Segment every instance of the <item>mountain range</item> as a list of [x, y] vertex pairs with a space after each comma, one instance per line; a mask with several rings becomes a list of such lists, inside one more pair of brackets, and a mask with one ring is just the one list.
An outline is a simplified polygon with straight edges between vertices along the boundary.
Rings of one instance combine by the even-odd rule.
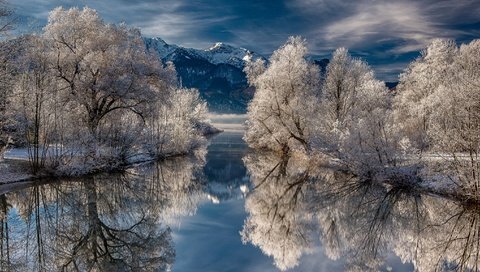
[[201, 49], [185, 48], [180, 46], [168, 44], [163, 40], [159, 38], [145, 38], [145, 44], [148, 50], [152, 50], [158, 53], [159, 58], [164, 62], [170, 61], [175, 65], [180, 82], [183, 87], [199, 89], [202, 96], [207, 101], [210, 111], [224, 113], [245, 113], [248, 102], [253, 96], [254, 91], [248, 84], [245, 73], [243, 71], [246, 62], [250, 60], [265, 59], [263, 56], [243, 48], [235, 47], [222, 43], [215, 43], [212, 47], [205, 49]]

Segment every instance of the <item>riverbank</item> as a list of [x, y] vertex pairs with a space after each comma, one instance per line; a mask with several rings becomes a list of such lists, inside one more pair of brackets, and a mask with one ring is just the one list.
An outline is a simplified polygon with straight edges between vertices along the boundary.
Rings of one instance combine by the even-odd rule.
[[[186, 152], [172, 152], [155, 155], [145, 153], [131, 154], [126, 157], [116, 158], [102, 157], [93, 159], [93, 161], [88, 161], [78, 157], [69, 157], [70, 162], [76, 160], [79, 162], [55, 167], [45, 167], [35, 174], [30, 173], [29, 152], [27, 148], [13, 148], [8, 150], [4, 153], [3, 160], [0, 157], [0, 185], [21, 182], [30, 182], [41, 179], [52, 178], [62, 178], [86, 176], [103, 172], [112, 172], [121, 171], [139, 164], [145, 164], [191, 154], [194, 154], [200, 150], [206, 148], [206, 141], [200, 141], [197, 146], [192, 146], [190, 150]], [[200, 123], [196, 128], [206, 140], [220, 133], [225, 131], [208, 123]]]
[[0, 162], [0, 184], [7, 184], [16, 182], [20, 182], [30, 180], [34, 178], [34, 175], [28, 174], [28, 170], [29, 166], [28, 161], [22, 160], [6, 159]]
[[358, 185], [367, 184], [377, 185], [385, 187], [389, 190], [393, 189], [418, 194], [436, 196], [450, 200], [465, 205], [473, 205], [480, 206], [480, 191], [476, 190], [474, 186], [462, 186], [461, 179], [454, 175], [449, 175], [437, 169], [433, 169], [426, 163], [409, 164], [393, 167], [375, 168], [359, 173], [337, 159], [331, 157], [326, 154], [319, 153], [308, 155], [301, 153], [294, 153], [289, 156], [294, 160], [300, 161], [311, 171], [313, 176], [322, 176], [326, 170], [349, 177], [333, 186], [343, 187], [347, 188], [345, 182], [354, 187]]

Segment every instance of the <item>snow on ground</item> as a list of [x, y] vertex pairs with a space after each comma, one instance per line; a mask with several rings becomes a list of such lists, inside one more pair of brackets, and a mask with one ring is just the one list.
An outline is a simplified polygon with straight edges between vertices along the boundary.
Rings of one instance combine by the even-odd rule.
[[0, 184], [9, 183], [25, 180], [34, 177], [30, 174], [28, 174], [28, 150], [25, 148], [11, 148], [4, 154], [4, 158], [3, 162], [0, 158]]
[[29, 179], [33, 177], [30, 173], [29, 175], [27, 169], [29, 164], [23, 160], [14, 160], [8, 159], [10, 160], [5, 160], [0, 162], [0, 184], [15, 182]]

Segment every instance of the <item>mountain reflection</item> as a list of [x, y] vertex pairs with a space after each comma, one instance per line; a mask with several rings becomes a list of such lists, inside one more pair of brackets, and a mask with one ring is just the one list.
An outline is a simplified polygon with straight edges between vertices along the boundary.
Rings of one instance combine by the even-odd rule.
[[200, 201], [207, 198], [203, 192], [205, 185], [201, 170], [205, 163], [204, 158], [178, 158], [147, 166], [138, 167], [122, 174], [103, 174], [80, 179], [35, 186], [0, 196], [1, 271], [142, 271], [161, 271], [170, 270], [175, 260], [175, 251], [170, 226], [178, 216], [194, 214]]
[[480, 229], [480, 206], [466, 206], [461, 203], [433, 196], [421, 194], [404, 187], [385, 186], [357, 180], [353, 177], [329, 167], [320, 167], [322, 160], [311, 161], [304, 158], [280, 158], [270, 154], [248, 154], [244, 159], [254, 189], [248, 194], [245, 205], [248, 215], [241, 233], [243, 242], [257, 246], [267, 255], [273, 257], [274, 263], [279, 269], [284, 270], [297, 266], [302, 256], [311, 253], [319, 240], [327, 257], [333, 260], [343, 260], [346, 271], [374, 271], [388, 266], [388, 258], [393, 254], [399, 257], [403, 263], [411, 263], [416, 271], [479, 271]]

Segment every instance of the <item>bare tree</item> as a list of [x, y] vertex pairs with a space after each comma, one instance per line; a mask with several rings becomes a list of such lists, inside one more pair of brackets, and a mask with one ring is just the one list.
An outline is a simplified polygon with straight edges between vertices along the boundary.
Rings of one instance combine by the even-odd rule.
[[[0, 120], [0, 160], [3, 159], [3, 153], [4, 153], [8, 143], [10, 141], [11, 123], [8, 116], [9, 98], [11, 90], [11, 74], [12, 66], [10, 65], [10, 61], [15, 50], [15, 48], [9, 43], [2, 41], [0, 47]], [[8, 6], [6, 1], [2, 0], [0, 2], [0, 39], [4, 39], [8, 31], [12, 29], [15, 19], [12, 11]]]

